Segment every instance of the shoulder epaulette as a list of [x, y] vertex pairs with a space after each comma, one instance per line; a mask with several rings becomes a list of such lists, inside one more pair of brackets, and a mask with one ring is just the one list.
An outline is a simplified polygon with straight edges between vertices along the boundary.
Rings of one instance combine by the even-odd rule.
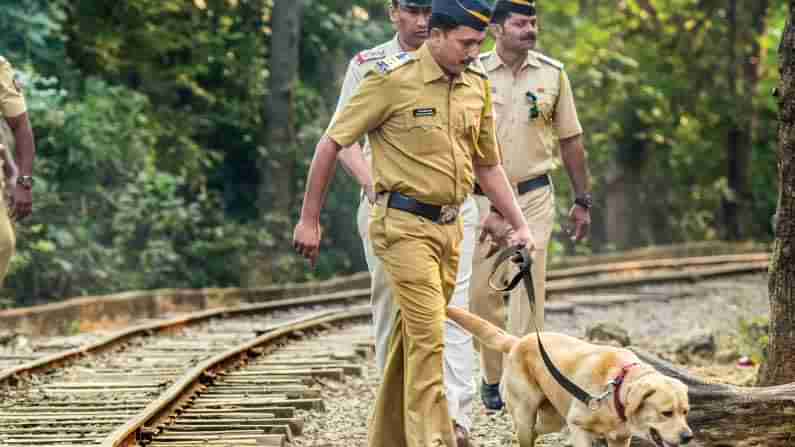
[[485, 67], [483, 66], [482, 61], [479, 59], [467, 65], [467, 70], [485, 79], [489, 79], [485, 71]]
[[401, 52], [378, 61], [375, 65], [374, 70], [384, 75], [389, 73], [400, 67], [405, 65], [415, 60], [413, 53], [407, 52]]
[[386, 58], [386, 51], [382, 48], [374, 48], [359, 52], [355, 58], [356, 62], [360, 65], [366, 62]]
[[564, 64], [557, 60], [549, 57], [541, 53], [535, 52], [535, 56], [542, 62], [552, 66], [560, 70], [564, 70]]

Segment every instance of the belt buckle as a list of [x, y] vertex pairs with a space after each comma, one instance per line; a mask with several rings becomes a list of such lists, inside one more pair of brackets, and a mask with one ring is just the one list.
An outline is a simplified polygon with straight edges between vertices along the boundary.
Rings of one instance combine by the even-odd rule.
[[457, 219], [459, 211], [457, 206], [453, 205], [443, 205], [440, 210], [439, 216], [437, 220], [437, 223], [445, 225], [453, 222]]

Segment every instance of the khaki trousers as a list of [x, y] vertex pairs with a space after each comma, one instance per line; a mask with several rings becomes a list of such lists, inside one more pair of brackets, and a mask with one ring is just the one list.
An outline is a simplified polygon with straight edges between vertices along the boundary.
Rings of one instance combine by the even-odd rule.
[[[8, 214], [8, 207], [6, 203], [5, 196], [2, 192], [2, 187], [0, 184], [0, 287], [2, 287], [3, 282], [7, 274], [11, 259], [15, 251], [15, 246], [16, 240], [14, 230]], [[0, 167], [3, 165], [0, 162]]]
[[445, 310], [455, 288], [459, 259], [459, 246], [463, 237], [461, 221], [447, 225], [440, 225], [406, 212], [387, 208], [377, 204], [371, 208], [369, 232], [374, 251], [381, 260], [390, 279], [393, 299], [398, 305], [382, 381], [379, 387], [369, 429], [368, 443], [369, 447], [418, 447], [441, 446], [455, 447], [456, 443], [443, 380], [443, 362]]
[[[445, 322], [444, 379], [450, 415], [458, 424], [471, 431], [472, 425], [472, 404], [475, 394], [473, 383], [474, 369], [474, 348], [471, 334], [448, 318]], [[357, 224], [364, 248], [365, 257], [371, 276], [372, 333], [375, 339], [376, 364], [379, 374], [383, 373], [389, 348], [389, 344], [398, 307], [393, 299], [388, 277], [383, 264], [375, 254], [368, 234], [370, 205], [366, 199], [361, 201], [358, 211]], [[460, 257], [455, 290], [449, 305], [469, 310], [469, 287], [472, 274], [472, 258], [474, 253], [477, 228], [479, 223], [478, 207], [473, 198], [469, 197], [461, 206], [461, 217], [463, 228], [463, 239], [459, 249]]]
[[[517, 198], [536, 244], [533, 254], [533, 265], [532, 269], [535, 298], [536, 325], [543, 331], [544, 314], [547, 246], [550, 238], [554, 221], [554, 191], [551, 185], [525, 193]], [[497, 255], [485, 259], [490, 243], [486, 241], [476, 247], [473, 264], [473, 276], [470, 291], [470, 311], [501, 328], [506, 329], [506, 308], [503, 294], [495, 292], [488, 283]], [[509, 301], [507, 332], [517, 336], [525, 335], [533, 330], [531, 310], [527, 294], [521, 282], [510, 294]], [[480, 350], [481, 371], [485, 382], [491, 384], [498, 383], [502, 375], [503, 365], [503, 357], [501, 353], [484, 348], [476, 343], [476, 349]], [[484, 196], [475, 196], [481, 216], [486, 216], [490, 207], [489, 200]], [[507, 285], [506, 279], [513, 272], [508, 269], [503, 269], [506, 275], [494, 277], [496, 284]]]

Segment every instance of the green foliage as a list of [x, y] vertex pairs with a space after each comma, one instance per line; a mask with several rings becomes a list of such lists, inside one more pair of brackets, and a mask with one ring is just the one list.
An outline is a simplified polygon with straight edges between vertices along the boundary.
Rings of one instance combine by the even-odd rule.
[[[323, 277], [364, 269], [361, 245], [355, 225], [359, 190], [345, 174], [338, 175], [328, 195], [322, 222], [326, 231], [319, 265], [313, 270], [285, 248], [300, 207], [305, 175], [316, 144], [333, 112], [343, 72], [353, 53], [389, 39], [393, 33], [383, 0], [319, 0], [304, 7], [299, 77], [292, 101], [297, 124], [295, 144], [271, 148], [266, 140], [268, 81], [273, 70], [269, 55], [273, 0], [124, 0], [118, 1], [0, 0], [0, 54], [12, 60], [24, 82], [38, 147], [33, 217], [18, 227], [18, 252], [3, 291], [21, 304], [137, 288], [218, 286]], [[775, 100], [768, 94], [777, 83], [776, 45], [786, 18], [784, 1], [772, 1], [767, 18], [767, 33], [756, 40], [763, 50], [760, 81], [749, 102], [729, 91], [728, 27], [724, 2], [685, 0], [545, 2], [540, 9], [542, 51], [567, 63], [584, 129], [596, 199], [594, 245], [571, 244], [564, 231], [571, 201], [570, 187], [563, 172], [556, 174], [558, 218], [549, 257], [613, 247], [603, 236], [607, 193], [618, 172], [632, 176], [634, 240], [640, 244], [719, 238], [721, 232], [719, 210], [729, 191], [725, 158], [728, 128], [751, 115], [756, 117], [749, 159], [752, 215], [759, 216], [751, 235], [763, 239], [769, 237], [768, 217], [775, 206]], [[287, 168], [291, 182], [290, 209], [258, 209], [259, 186]], [[750, 0], [738, 0], [741, 38], [751, 33]], [[272, 276], [256, 279], [258, 264], [275, 264]]]
[[755, 364], [762, 364], [766, 362], [768, 357], [767, 353], [769, 344], [769, 319], [766, 317], [757, 317], [748, 319], [744, 318], [739, 319], [738, 326], [739, 326], [738, 343], [737, 350], [741, 353], [751, 358]]
[[[758, 91], [744, 91], [753, 97], [753, 109], [740, 108], [728, 86], [729, 59], [725, 2], [672, 1], [572, 2], [545, 3], [541, 10], [541, 40], [544, 51], [564, 61], [571, 77], [586, 138], [598, 206], [596, 216], [598, 225], [611, 182], [622, 176], [630, 183], [636, 209], [631, 215], [637, 244], [713, 239], [719, 238], [721, 221], [718, 211], [722, 200], [728, 196], [726, 160], [727, 133], [731, 124], [757, 113], [758, 122], [752, 142], [749, 169], [754, 216], [770, 216], [775, 208], [775, 104], [769, 94], [776, 81], [775, 43], [782, 28], [784, 2], [773, 1], [768, 12], [768, 33], [760, 39], [764, 58]], [[750, 33], [749, 1], [738, 0], [740, 33]], [[766, 218], [755, 219], [751, 234], [758, 238], [770, 238]]]

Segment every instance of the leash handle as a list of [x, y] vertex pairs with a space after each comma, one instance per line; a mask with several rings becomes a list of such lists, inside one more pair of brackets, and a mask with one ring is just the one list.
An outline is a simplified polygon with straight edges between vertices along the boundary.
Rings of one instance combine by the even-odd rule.
[[[512, 291], [522, 279], [522, 270], [526, 268], [529, 272], [532, 264], [532, 259], [526, 247], [517, 245], [508, 248], [502, 251], [495, 260], [494, 268], [490, 274], [488, 282], [490, 287], [496, 292], [505, 293]], [[504, 264], [507, 259], [519, 266], [520, 270], [519, 274], [515, 275], [505, 286], [499, 286], [495, 284], [495, 275], [499, 270], [500, 266]], [[534, 315], [534, 300], [530, 305]]]

